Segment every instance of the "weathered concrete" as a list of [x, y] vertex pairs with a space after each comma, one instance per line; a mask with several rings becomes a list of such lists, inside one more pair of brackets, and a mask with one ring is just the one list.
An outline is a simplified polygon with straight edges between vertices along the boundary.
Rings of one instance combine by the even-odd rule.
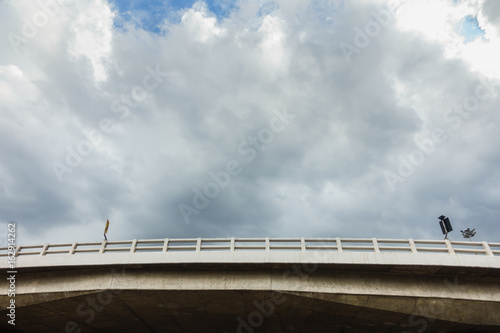
[[[106, 265], [117, 265], [122, 264], [131, 265], [193, 263], [197, 264], [210, 263], [228, 264], [243, 263], [249, 264], [253, 263], [260, 264], [265, 263], [269, 264], [298, 263], [345, 264], [350, 265], [354, 264], [387, 265], [407, 267], [414, 266], [439, 267], [449, 266], [454, 267], [471, 267], [500, 269], [500, 256], [442, 254], [434, 253], [402, 253], [388, 252], [384, 253], [364, 252], [349, 252], [315, 251], [309, 250], [307, 251], [211, 251], [189, 252], [144, 252], [122, 253], [91, 254], [31, 256], [18, 256], [16, 262], [16, 267], [23, 268], [60, 267]], [[7, 257], [0, 257], [0, 269], [7, 267]]]
[[[17, 262], [18, 271], [16, 284], [17, 328], [24, 332], [64, 332], [67, 324], [68, 331], [109, 332], [233, 332], [302, 332], [466, 332], [498, 332], [500, 328], [500, 263], [498, 257], [439, 254], [350, 253], [256, 252], [246, 252], [145, 253], [90, 255], [63, 255], [20, 257]], [[8, 301], [7, 286], [2, 285], [0, 292], [0, 304], [4, 309]], [[0, 326], [4, 330], [10, 328], [4, 319]], [[6, 318], [4, 310], [0, 315]]]

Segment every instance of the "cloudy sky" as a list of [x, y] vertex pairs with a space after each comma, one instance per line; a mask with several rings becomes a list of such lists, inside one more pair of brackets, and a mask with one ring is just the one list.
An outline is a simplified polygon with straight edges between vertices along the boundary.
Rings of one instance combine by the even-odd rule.
[[356, 237], [442, 239], [437, 216], [448, 215], [454, 227], [450, 239], [461, 240], [460, 229], [477, 228], [476, 240], [500, 241], [500, 62], [500, 2], [493, 0], [448, 1], [234, 0], [186, 1], [64, 0], [0, 0], [0, 200], [1, 243], [5, 243], [8, 221], [17, 221], [18, 244], [101, 240], [106, 219], [110, 219], [109, 240], [179, 237]]

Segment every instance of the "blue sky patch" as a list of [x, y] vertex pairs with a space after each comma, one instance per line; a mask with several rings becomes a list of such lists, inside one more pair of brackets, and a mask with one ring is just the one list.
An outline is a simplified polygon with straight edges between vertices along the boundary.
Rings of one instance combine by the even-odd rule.
[[[116, 25], [119, 27], [123, 26], [125, 22], [131, 22], [135, 25], [145, 30], [157, 33], [161, 32], [160, 26], [166, 17], [170, 20], [174, 22], [181, 18], [176, 14], [179, 10], [191, 8], [197, 0], [152, 0], [148, 1], [140, 0], [109, 0], [115, 5], [119, 12], [119, 16], [116, 21]], [[230, 15], [231, 11], [235, 9], [236, 5], [236, 0], [208, 0], [205, 1], [210, 11], [214, 13], [219, 21]]]
[[460, 34], [462, 34], [465, 38], [465, 43], [471, 42], [475, 40], [475, 39], [479, 37], [484, 38], [485, 32], [484, 30], [479, 27], [479, 23], [478, 22], [477, 17], [469, 15], [463, 18], [460, 23], [459, 30]]

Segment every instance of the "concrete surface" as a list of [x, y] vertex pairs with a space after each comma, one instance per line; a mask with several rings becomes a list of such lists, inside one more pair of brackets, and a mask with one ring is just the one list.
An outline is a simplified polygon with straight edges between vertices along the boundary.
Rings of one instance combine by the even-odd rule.
[[[500, 258], [495, 256], [453, 255], [449, 254], [339, 253], [323, 251], [229, 252], [94, 254], [35, 256], [19, 257], [16, 263], [16, 330], [22, 332], [294, 332], [500, 332]], [[9, 301], [7, 284], [2, 284], [0, 290], [0, 304], [4, 310]], [[5, 309], [1, 314], [0, 331], [15, 331], [7, 322]], [[5, 264], [0, 261], [0, 271], [7, 277]]]

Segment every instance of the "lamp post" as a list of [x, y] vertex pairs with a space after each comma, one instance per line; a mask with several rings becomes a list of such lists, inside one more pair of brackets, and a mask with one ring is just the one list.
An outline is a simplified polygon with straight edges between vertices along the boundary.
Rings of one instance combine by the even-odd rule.
[[442, 215], [437, 218], [441, 221], [439, 221], [439, 224], [441, 228], [442, 232], [445, 236], [444, 240], [445, 239], [447, 239], [447, 234], [453, 230], [450, 222], [449, 218], [443, 215]]
[[468, 228], [464, 230], [461, 230], [462, 235], [464, 238], [468, 238], [471, 242], [472, 241], [472, 237], [474, 237], [476, 233], [474, 228], [472, 229]]
[[[461, 230], [462, 235], [464, 238], [468, 238], [472, 243], [472, 237], [474, 237], [476, 233], [474, 228], [472, 229], [468, 228], [464, 230]], [[474, 251], [475, 250], [475, 246], [473, 246]], [[474, 254], [477, 255], [477, 253]]]

